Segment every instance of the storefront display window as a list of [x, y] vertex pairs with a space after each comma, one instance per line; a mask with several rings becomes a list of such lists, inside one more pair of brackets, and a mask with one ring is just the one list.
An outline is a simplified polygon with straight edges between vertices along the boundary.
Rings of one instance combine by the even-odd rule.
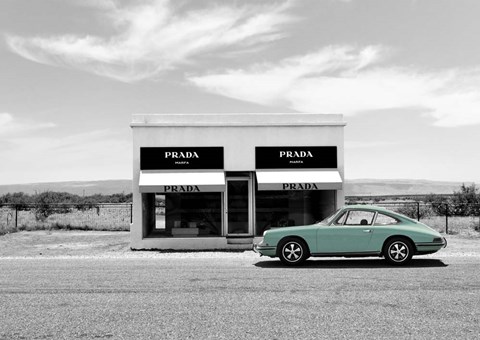
[[265, 230], [282, 227], [307, 225], [320, 221], [331, 214], [335, 209], [335, 190], [306, 190], [304, 191], [256, 191], [256, 235], [261, 236]]
[[222, 216], [221, 193], [168, 193], [161, 195], [156, 195], [156, 213], [155, 234], [160, 237], [163, 236], [186, 237], [217, 236], [221, 235]]
[[155, 231], [160, 232], [164, 233], [165, 231], [165, 195], [156, 195], [155, 198]]

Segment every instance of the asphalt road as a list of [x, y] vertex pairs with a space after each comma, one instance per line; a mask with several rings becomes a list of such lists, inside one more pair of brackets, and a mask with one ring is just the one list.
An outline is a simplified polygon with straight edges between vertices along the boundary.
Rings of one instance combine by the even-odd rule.
[[408, 268], [391, 268], [379, 259], [313, 259], [301, 268], [286, 268], [279, 261], [260, 257], [252, 252], [231, 253], [162, 254], [154, 258], [145, 257], [119, 258], [36, 258], [0, 259], [0, 339], [279, 339], [374, 339], [379, 338], [426, 339], [478, 339], [480, 332], [480, 257], [442, 257], [440, 253], [436, 256], [414, 260]]

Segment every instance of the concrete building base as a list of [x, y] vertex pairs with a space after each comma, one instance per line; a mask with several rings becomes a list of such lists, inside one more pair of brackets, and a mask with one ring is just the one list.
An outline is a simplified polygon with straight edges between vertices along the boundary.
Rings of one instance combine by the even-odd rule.
[[238, 242], [230, 243], [228, 238], [222, 237], [207, 237], [203, 238], [199, 237], [190, 238], [184, 237], [172, 237], [170, 238], [146, 238], [136, 241], [131, 241], [131, 249], [134, 250], [213, 250], [252, 250], [253, 243], [259, 243], [262, 237], [248, 238], [249, 242], [245, 243]]

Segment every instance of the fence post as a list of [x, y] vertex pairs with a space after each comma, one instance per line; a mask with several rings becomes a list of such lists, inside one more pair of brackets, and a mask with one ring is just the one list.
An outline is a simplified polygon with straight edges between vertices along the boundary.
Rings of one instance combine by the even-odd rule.
[[16, 204], [15, 207], [15, 229], [18, 230], [18, 208]]
[[478, 223], [477, 230], [480, 231], [480, 209], [478, 209], [480, 207], [477, 207], [478, 216]]
[[131, 203], [130, 206], [130, 223], [133, 223], [133, 203]]
[[417, 221], [420, 221], [420, 202], [417, 201], [416, 203], [417, 207]]
[[480, 231], [480, 211], [478, 214], [479, 220], [478, 221], [478, 225], [475, 227], [473, 228], [477, 231]]
[[448, 227], [448, 203], [445, 203], [445, 215], [446, 219], [445, 226], [445, 232], [448, 236], [449, 232]]

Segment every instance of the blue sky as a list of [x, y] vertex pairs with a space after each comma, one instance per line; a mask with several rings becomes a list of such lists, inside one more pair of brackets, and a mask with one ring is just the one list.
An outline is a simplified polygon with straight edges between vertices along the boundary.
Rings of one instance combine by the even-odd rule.
[[125, 1], [103, 0], [1, 0], [0, 10], [0, 184], [77, 180], [118, 179], [132, 178], [130, 116], [135, 113], [276, 112], [342, 113], [347, 124], [345, 131], [345, 178], [416, 179], [480, 182], [480, 134], [480, 43], [480, 2], [473, 0], [350, 0], [179, 1], [157, 0]]

